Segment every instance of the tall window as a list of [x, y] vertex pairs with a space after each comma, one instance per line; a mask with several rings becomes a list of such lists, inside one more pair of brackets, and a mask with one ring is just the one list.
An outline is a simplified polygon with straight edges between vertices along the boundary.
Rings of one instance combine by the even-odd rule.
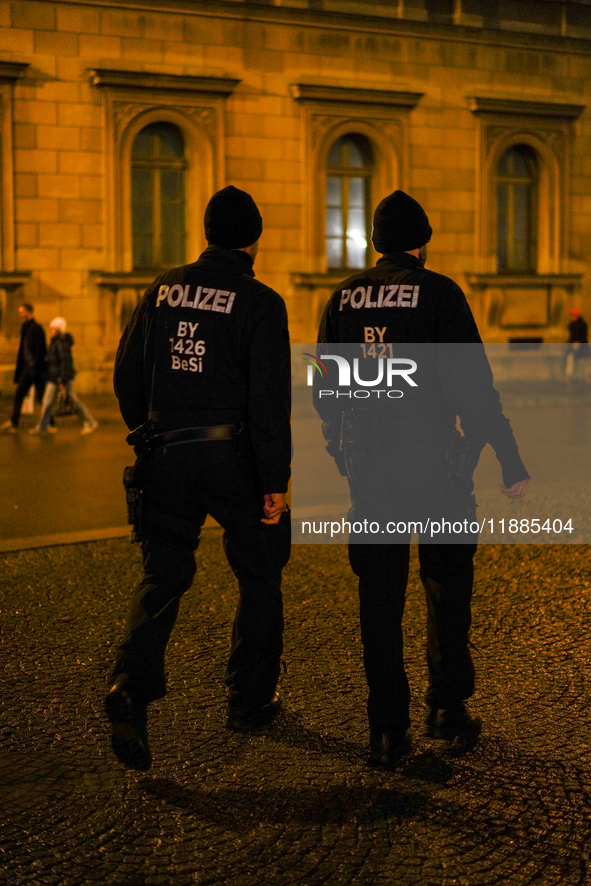
[[133, 268], [153, 268], [179, 265], [185, 262], [185, 173], [186, 165], [183, 137], [174, 125], [163, 122], [149, 125], [139, 132], [133, 142], [131, 160]]
[[496, 183], [497, 221], [497, 271], [532, 272], [536, 269], [537, 211], [537, 194], [538, 166], [535, 152], [528, 145], [514, 145], [502, 156], [498, 163]]
[[326, 251], [328, 268], [359, 269], [366, 267], [370, 224], [368, 213], [370, 205], [370, 190], [372, 167], [372, 154], [369, 142], [361, 135], [347, 135], [336, 140], [328, 153], [326, 187]]

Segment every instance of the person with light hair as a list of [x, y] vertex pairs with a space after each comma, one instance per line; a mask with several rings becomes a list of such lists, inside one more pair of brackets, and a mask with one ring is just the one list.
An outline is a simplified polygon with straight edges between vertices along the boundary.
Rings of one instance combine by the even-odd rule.
[[57, 403], [58, 394], [61, 390], [64, 396], [70, 403], [82, 426], [81, 435], [91, 434], [99, 425], [73, 391], [73, 382], [76, 372], [74, 368], [71, 351], [74, 341], [72, 336], [66, 332], [67, 322], [65, 318], [57, 316], [50, 322], [50, 332], [51, 338], [47, 353], [47, 380], [41, 410], [41, 418], [37, 426], [28, 432], [34, 435], [46, 435]]

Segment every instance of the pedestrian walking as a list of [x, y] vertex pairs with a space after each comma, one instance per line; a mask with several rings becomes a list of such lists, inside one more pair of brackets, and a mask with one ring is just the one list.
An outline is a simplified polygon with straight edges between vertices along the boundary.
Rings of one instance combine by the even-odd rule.
[[164, 272], [146, 291], [121, 339], [115, 365], [115, 388], [124, 421], [133, 432], [126, 439], [135, 446], [137, 460], [127, 484], [129, 498], [136, 502], [134, 529], [142, 544], [144, 575], [133, 596], [124, 638], [119, 647], [105, 708], [112, 725], [112, 750], [124, 764], [143, 771], [152, 765], [145, 714], [149, 703], [165, 695], [164, 654], [178, 613], [181, 596], [190, 588], [195, 572], [195, 552], [207, 513], [223, 526], [226, 557], [239, 582], [239, 594], [227, 670], [228, 702], [226, 727], [243, 732], [267, 724], [279, 713], [281, 701], [276, 689], [279, 675], [283, 625], [281, 575], [290, 553], [290, 527], [285, 498], [290, 470], [290, 361], [287, 316], [284, 301], [275, 291], [255, 280], [253, 268], [263, 221], [252, 196], [230, 185], [212, 196], [205, 213], [205, 234], [209, 245], [196, 262]]
[[[396, 399], [374, 396], [370, 399], [355, 400], [344, 410], [345, 396], [316, 398], [317, 408], [323, 419], [328, 448], [348, 477], [353, 507], [349, 521], [414, 519], [438, 516], [435, 507], [449, 508], [455, 519], [472, 521], [475, 511], [471, 474], [483, 446], [490, 441], [502, 466], [503, 492], [510, 499], [524, 496], [529, 476], [520, 458], [508, 419], [504, 417], [474, 319], [461, 289], [450, 279], [424, 268], [432, 229], [421, 205], [399, 189], [384, 199], [374, 213], [372, 239], [376, 251], [382, 255], [375, 266], [342, 282], [329, 300], [322, 320], [318, 340], [326, 344], [317, 353], [330, 354], [330, 343], [363, 343], [367, 354], [403, 357], [411, 355], [416, 342], [416, 399], [394, 390]], [[367, 543], [368, 536], [350, 534], [349, 561], [359, 580], [360, 616], [366, 678], [369, 689], [370, 764], [392, 766], [410, 749], [409, 686], [403, 662], [402, 619], [409, 564], [410, 532], [394, 544]], [[427, 694], [426, 735], [465, 746], [478, 740], [482, 721], [464, 705], [474, 691], [474, 668], [468, 647], [473, 579], [473, 559], [478, 537], [467, 532], [462, 543], [432, 543], [424, 533], [419, 538], [420, 575], [427, 601], [427, 658], [429, 678]], [[441, 360], [451, 370], [453, 385], [440, 377]], [[428, 343], [458, 343], [438, 346], [437, 351], [425, 352]], [[460, 417], [465, 436], [456, 433], [456, 415]]]
[[86, 435], [95, 431], [99, 425], [73, 391], [73, 380], [76, 374], [71, 351], [74, 341], [70, 333], [66, 332], [67, 321], [62, 317], [55, 317], [50, 324], [50, 342], [47, 354], [47, 380], [42, 405], [40, 422], [28, 432], [33, 435], [44, 435], [50, 431], [58, 396], [60, 392], [69, 403], [73, 412], [77, 415], [82, 427], [81, 434]]
[[19, 349], [15, 368], [14, 381], [17, 385], [14, 397], [12, 414], [11, 418], [0, 426], [0, 430], [6, 433], [16, 433], [19, 425], [23, 402], [32, 386], [34, 386], [37, 399], [41, 402], [44, 394], [46, 371], [46, 340], [43, 327], [34, 320], [34, 307], [29, 303], [24, 302], [18, 308], [19, 317], [22, 321]]
[[591, 352], [588, 341], [588, 327], [579, 308], [575, 307], [569, 310], [570, 321], [568, 325], [569, 334], [566, 351], [565, 381], [571, 382], [575, 375], [582, 373], [587, 381], [591, 383], [591, 368], [590, 364]]

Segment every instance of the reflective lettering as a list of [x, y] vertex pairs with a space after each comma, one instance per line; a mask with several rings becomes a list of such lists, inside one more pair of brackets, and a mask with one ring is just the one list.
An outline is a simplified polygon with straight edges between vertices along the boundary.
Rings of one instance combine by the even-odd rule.
[[377, 303], [375, 301], [371, 302], [371, 297], [373, 286], [370, 285], [367, 289], [367, 293], [365, 301], [365, 307], [370, 308], [377, 307]]
[[212, 308], [213, 311], [222, 312], [226, 312], [226, 305], [230, 292], [228, 291], [217, 290], [213, 303]]
[[344, 305], [349, 302], [351, 295], [351, 290], [341, 290], [341, 296], [339, 306], [339, 311], [342, 311]]
[[212, 309], [211, 300], [215, 294], [217, 290], [208, 288], [203, 288], [202, 292], [203, 294], [199, 303], [198, 306], [200, 310], [206, 310], [211, 311]]
[[413, 287], [408, 285], [400, 285], [399, 288], [397, 305], [400, 307], [410, 307], [410, 301]]
[[188, 283], [184, 288], [184, 294], [181, 306], [184, 307], [194, 307], [194, 303], [189, 301], [189, 294], [190, 286]]
[[229, 314], [232, 310], [232, 308], [236, 294], [235, 292], [231, 292], [228, 301], [225, 311], [225, 313]]
[[178, 306], [183, 298], [184, 293], [183, 288], [180, 284], [174, 284], [169, 290], [167, 298], [168, 304], [172, 307]]
[[389, 285], [385, 288], [387, 289], [387, 293], [386, 297], [383, 302], [383, 307], [395, 307], [396, 305], [393, 298], [396, 293], [398, 289], [398, 285]]
[[366, 295], [366, 291], [364, 287], [357, 287], [351, 294], [350, 300], [351, 306], [355, 309], [361, 308], [365, 301]]
[[169, 288], [166, 284], [159, 287], [157, 299], [156, 303], [156, 307], [159, 307], [162, 301], [165, 300], [168, 294]]

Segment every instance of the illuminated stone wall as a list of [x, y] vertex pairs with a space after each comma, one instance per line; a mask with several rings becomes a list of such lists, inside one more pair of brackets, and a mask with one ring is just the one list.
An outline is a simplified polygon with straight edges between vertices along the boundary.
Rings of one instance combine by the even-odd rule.
[[[14, 310], [21, 300], [33, 301], [41, 323], [63, 313], [75, 338], [80, 390], [107, 390], [120, 328], [151, 274], [133, 272], [130, 243], [129, 153], [132, 136], [146, 123], [163, 118], [180, 127], [187, 142], [190, 170], [187, 216], [189, 261], [203, 248], [202, 217], [208, 194], [230, 182], [251, 192], [264, 216], [264, 232], [256, 268], [258, 277], [286, 297], [294, 341], [313, 340], [321, 310], [339, 274], [327, 271], [323, 243], [325, 162], [329, 146], [339, 134], [362, 133], [373, 149], [372, 205], [397, 186], [409, 192], [425, 206], [434, 230], [428, 266], [457, 280], [465, 290], [485, 339], [505, 341], [514, 336], [562, 340], [570, 306], [579, 305], [591, 322], [591, 5], [580, 2], [502, 2], [406, 0], [389, 4], [285, 0], [281, 4], [245, 2], [175, 3], [175, 13], [94, 2], [0, 2], [0, 82], [3, 182], [1, 202], [2, 268], [0, 275], [0, 391], [9, 394], [19, 327]], [[539, 158], [536, 272], [520, 277], [496, 274], [494, 167], [501, 152], [514, 143], [529, 144]]]

